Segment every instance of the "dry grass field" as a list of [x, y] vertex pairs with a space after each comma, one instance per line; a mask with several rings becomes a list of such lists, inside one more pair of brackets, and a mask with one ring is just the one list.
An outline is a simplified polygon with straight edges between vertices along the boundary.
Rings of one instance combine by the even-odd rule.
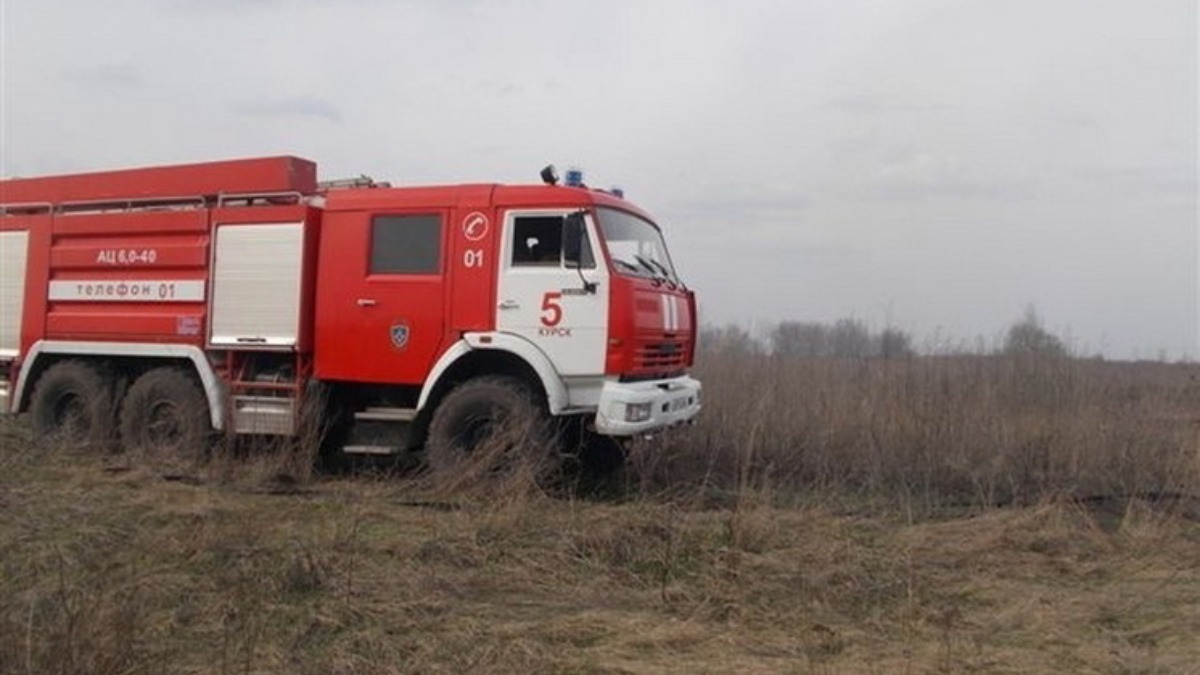
[[412, 477], [372, 473], [316, 477], [279, 452], [173, 468], [133, 458], [34, 447], [21, 420], [0, 420], [0, 673], [929, 673], [1200, 673], [1200, 370], [1193, 366], [983, 357], [929, 357], [893, 360], [777, 360], [763, 356], [710, 353], [702, 363], [706, 408], [701, 423], [685, 432], [636, 446], [625, 473], [600, 495], [550, 496], [517, 487], [445, 495]]

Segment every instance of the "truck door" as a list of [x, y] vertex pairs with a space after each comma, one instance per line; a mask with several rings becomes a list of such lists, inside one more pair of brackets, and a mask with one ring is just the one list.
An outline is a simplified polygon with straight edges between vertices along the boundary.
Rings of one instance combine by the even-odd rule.
[[[518, 335], [534, 343], [548, 356], [562, 376], [600, 375], [604, 372], [609, 298], [607, 268], [598, 261], [599, 242], [591, 215], [575, 215], [569, 210], [529, 210], [505, 213], [497, 298], [497, 329]], [[572, 246], [568, 224], [573, 218], [584, 226], [582, 239]]]
[[422, 384], [441, 347], [445, 331], [445, 210], [415, 211], [359, 212], [327, 213], [322, 226], [322, 241], [317, 281], [316, 350], [316, 375], [323, 379], [402, 384]]

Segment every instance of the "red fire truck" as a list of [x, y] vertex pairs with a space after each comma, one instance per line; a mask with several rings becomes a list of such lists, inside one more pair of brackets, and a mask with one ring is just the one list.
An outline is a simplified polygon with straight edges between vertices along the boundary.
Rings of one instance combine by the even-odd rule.
[[28, 412], [36, 434], [77, 443], [192, 452], [217, 434], [296, 435], [306, 402], [320, 399], [317, 409], [343, 453], [389, 454], [424, 448], [431, 465], [451, 466], [502, 420], [525, 412], [574, 423], [597, 437], [625, 438], [690, 421], [700, 410], [700, 383], [688, 375], [696, 340], [695, 298], [676, 273], [657, 224], [618, 192], [588, 189], [575, 171], [562, 184], [550, 166], [542, 172], [543, 184], [519, 186], [488, 184], [395, 188], [366, 179], [318, 183], [315, 163], [295, 157], [272, 157], [0, 181], [0, 411]]

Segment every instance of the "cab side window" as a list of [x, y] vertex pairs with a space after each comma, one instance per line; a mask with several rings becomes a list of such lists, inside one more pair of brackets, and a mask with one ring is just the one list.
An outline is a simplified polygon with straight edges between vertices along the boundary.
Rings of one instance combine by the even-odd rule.
[[441, 219], [438, 215], [383, 215], [374, 217], [371, 224], [371, 247], [369, 269], [371, 274], [400, 274], [411, 275], [439, 273], [441, 260]]
[[549, 266], [558, 267], [561, 263], [563, 218], [559, 216], [532, 216], [516, 218], [513, 230], [512, 261], [513, 266]]
[[[564, 216], [526, 216], [516, 218], [514, 223], [511, 264], [516, 267], [564, 267]], [[594, 256], [588, 238], [583, 236], [580, 249], [577, 253], [571, 252], [571, 256], [578, 255], [582, 268], [595, 268]]]

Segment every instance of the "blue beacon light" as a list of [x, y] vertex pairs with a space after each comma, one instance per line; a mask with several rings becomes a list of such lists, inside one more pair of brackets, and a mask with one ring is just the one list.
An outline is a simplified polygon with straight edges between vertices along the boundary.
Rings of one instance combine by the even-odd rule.
[[570, 168], [565, 172], [564, 183], [566, 186], [575, 187], [579, 187], [583, 186], [583, 172], [577, 168]]

